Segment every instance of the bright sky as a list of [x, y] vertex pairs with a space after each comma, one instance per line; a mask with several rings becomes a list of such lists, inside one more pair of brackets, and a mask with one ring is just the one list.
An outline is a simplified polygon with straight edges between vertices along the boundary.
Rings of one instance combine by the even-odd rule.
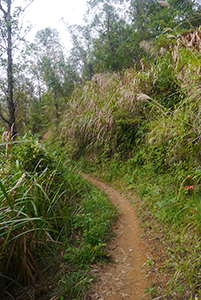
[[[68, 50], [71, 48], [70, 41], [70, 37], [66, 29], [64, 23], [60, 20], [63, 18], [66, 23], [73, 24], [83, 24], [83, 17], [86, 10], [87, 9], [86, 4], [87, 0], [34, 0], [34, 2], [27, 8], [24, 19], [24, 27], [26, 24], [26, 22], [30, 21], [32, 25], [35, 25], [27, 36], [26, 38], [31, 41], [33, 40], [37, 31], [43, 29], [47, 27], [51, 27], [57, 29], [59, 32], [61, 40], [64, 45]], [[15, 0], [14, 3], [16, 5], [21, 5], [25, 2], [22, 0]]]

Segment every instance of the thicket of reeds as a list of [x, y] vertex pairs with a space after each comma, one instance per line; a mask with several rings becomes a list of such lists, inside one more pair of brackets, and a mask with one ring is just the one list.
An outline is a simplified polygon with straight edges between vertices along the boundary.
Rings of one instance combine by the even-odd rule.
[[[199, 119], [200, 113], [200, 31], [196, 31], [193, 33], [188, 33], [181, 36], [172, 43], [173, 38], [171, 35], [171, 42], [169, 49], [165, 49], [163, 54], [155, 63], [149, 64], [142, 60], [141, 62], [144, 70], [138, 71], [132, 68], [120, 73], [106, 74], [96, 74], [91, 82], [86, 83], [84, 90], [76, 89], [68, 105], [67, 111], [63, 119], [61, 126], [63, 137], [70, 137], [74, 142], [77, 153], [90, 148], [113, 149], [115, 151], [121, 151], [131, 149], [137, 145], [141, 139], [150, 144], [154, 147], [162, 142], [167, 145], [167, 161], [169, 164], [188, 158], [199, 161], [200, 158], [197, 150], [200, 140], [200, 123]], [[177, 147], [183, 144], [183, 147]]]

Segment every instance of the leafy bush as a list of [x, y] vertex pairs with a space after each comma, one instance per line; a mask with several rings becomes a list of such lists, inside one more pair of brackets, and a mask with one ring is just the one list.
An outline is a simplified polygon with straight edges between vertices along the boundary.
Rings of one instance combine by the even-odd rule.
[[160, 102], [163, 106], [172, 110], [174, 110], [174, 109], [178, 103], [185, 98], [185, 93], [181, 90], [180, 86], [180, 82], [178, 80], [176, 75], [176, 71], [173, 59], [171, 53], [168, 53], [158, 61], [156, 66], [157, 70], [157, 74], [155, 74], [154, 86], [151, 90], [152, 97], [153, 97]]
[[20, 164], [23, 169], [28, 172], [36, 172], [40, 173], [46, 169], [47, 168], [52, 171], [56, 166], [55, 158], [51, 155], [39, 141], [36, 137], [34, 140], [30, 132], [29, 134], [20, 139], [20, 143], [17, 143], [13, 145], [12, 152], [12, 157], [15, 161], [19, 161]]

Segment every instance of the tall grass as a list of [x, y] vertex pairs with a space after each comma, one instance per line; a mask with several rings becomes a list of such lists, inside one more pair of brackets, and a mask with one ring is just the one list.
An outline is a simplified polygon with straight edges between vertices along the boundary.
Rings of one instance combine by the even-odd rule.
[[[122, 142], [127, 148], [131, 147], [136, 137], [143, 136], [146, 127], [141, 133], [139, 129], [144, 124], [150, 111], [156, 114], [164, 114], [166, 110], [161, 104], [143, 94], [139, 87], [142, 82], [146, 85], [150, 79], [148, 75], [144, 73], [140, 76], [135, 70], [126, 70], [125, 74], [101, 75], [96, 75], [92, 81], [86, 84], [83, 91], [76, 90], [70, 102], [69, 100], [67, 111], [61, 123], [59, 132], [64, 140], [69, 138], [75, 145], [73, 153], [78, 155], [87, 150], [103, 148], [107, 151], [113, 145], [114, 151], [121, 147]], [[142, 91], [145, 92], [146, 88]]]
[[166, 149], [166, 163], [169, 167], [181, 161], [193, 161], [199, 166], [200, 156], [198, 150], [200, 142], [200, 89], [199, 85], [200, 71], [200, 30], [193, 33], [186, 33], [177, 38], [175, 33], [175, 43], [172, 47], [171, 39], [170, 50], [166, 50], [165, 54], [158, 59], [157, 63], [145, 63], [146, 68], [140, 72], [130, 68], [121, 73], [107, 74], [96, 74], [91, 82], [87, 83], [83, 90], [76, 90], [68, 104], [67, 110], [60, 125], [59, 130], [62, 139], [73, 143], [73, 153], [78, 156], [87, 151], [89, 154], [92, 149], [100, 150], [112, 156], [115, 152], [131, 152], [142, 141], [148, 144], [151, 152], [163, 143]]
[[[73, 297], [82, 298], [86, 288], [90, 283], [91, 275], [87, 273], [81, 287], [79, 281], [82, 276], [93, 262], [107, 258], [107, 254], [105, 248], [112, 222], [116, 215], [116, 211], [111, 205], [104, 195], [93, 190], [86, 181], [72, 171], [71, 165], [64, 167], [62, 162], [58, 162], [55, 155], [50, 154], [38, 141], [29, 135], [29, 142], [27, 136], [16, 143], [9, 144], [5, 153], [5, 145], [1, 145], [1, 153], [2, 163], [0, 171], [0, 292], [5, 299], [33, 299], [37, 294], [37, 298], [60, 297], [64, 296], [66, 291]], [[73, 299], [70, 296], [64, 299]], [[61, 280], [64, 284], [58, 284]], [[67, 253], [64, 257], [65, 250]]]
[[[1, 167], [0, 196], [0, 220], [1, 228], [0, 232], [1, 244], [0, 250], [1, 256], [0, 264], [1, 274], [1, 291], [7, 293], [7, 287], [12, 286], [12, 283], [18, 282], [18, 284], [28, 286], [32, 283], [38, 295], [41, 296], [41, 288], [37, 284], [37, 277], [43, 284], [43, 289], [49, 287], [40, 271], [41, 252], [46, 251], [52, 244], [67, 243], [63, 236], [69, 236], [67, 227], [70, 202], [71, 194], [69, 190], [66, 178], [63, 178], [63, 184], [61, 181], [55, 182], [58, 178], [58, 169], [50, 170], [48, 166], [39, 172], [28, 172], [20, 167], [20, 161], [15, 161], [12, 157], [16, 155], [17, 146], [13, 146], [12, 153], [9, 157], [2, 157], [4, 160]], [[23, 147], [26, 145], [22, 141]]]

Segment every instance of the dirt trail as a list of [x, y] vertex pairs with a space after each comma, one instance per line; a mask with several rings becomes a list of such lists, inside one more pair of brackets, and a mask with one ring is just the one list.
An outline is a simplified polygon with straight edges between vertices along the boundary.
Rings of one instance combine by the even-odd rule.
[[147, 299], [145, 293], [146, 287], [150, 287], [149, 280], [147, 276], [147, 270], [145, 266], [150, 257], [149, 249], [141, 237], [143, 232], [139, 227], [139, 223], [133, 207], [128, 199], [121, 195], [118, 191], [104, 183], [88, 176], [89, 175], [84, 175], [91, 183], [98, 187], [106, 193], [111, 201], [119, 208], [121, 212], [115, 227], [116, 237], [110, 244], [110, 253], [115, 262], [108, 264], [100, 270], [100, 280], [94, 287], [92, 297], [93, 300], [128, 300], [126, 299], [138, 300]]

